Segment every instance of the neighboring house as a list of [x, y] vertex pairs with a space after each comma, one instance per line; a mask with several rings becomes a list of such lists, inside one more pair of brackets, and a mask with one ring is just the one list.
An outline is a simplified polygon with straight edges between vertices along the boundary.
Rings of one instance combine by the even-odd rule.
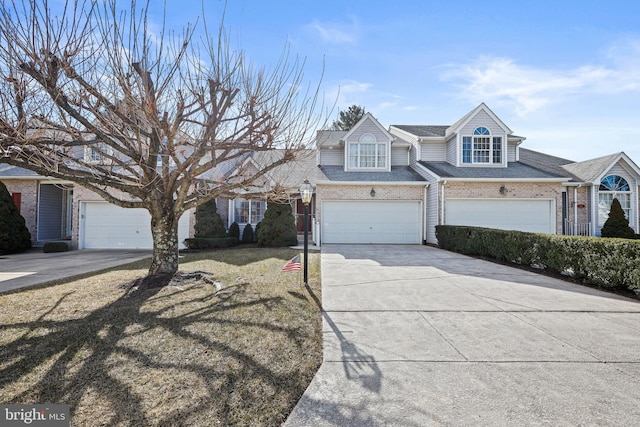
[[[316, 149], [303, 152], [297, 160], [278, 167], [259, 179], [251, 188], [239, 189], [236, 199], [217, 199], [218, 210], [228, 226], [235, 221], [242, 227], [260, 222], [266, 209], [267, 195], [292, 204], [300, 232], [303, 208], [297, 191], [301, 183], [307, 178], [316, 188], [311, 205], [312, 237], [316, 243], [388, 243], [409, 244], [436, 243], [435, 226], [441, 224], [466, 225], [570, 235], [599, 235], [614, 197], [619, 199], [633, 230], [640, 232], [639, 195], [640, 169], [625, 153], [618, 153], [582, 162], [577, 162], [522, 148], [524, 137], [518, 136], [483, 103], [452, 125], [393, 125], [386, 129], [368, 112], [350, 131], [317, 131]], [[151, 247], [149, 215], [144, 209], [123, 209], [102, 201], [99, 196], [73, 184], [39, 176], [23, 169], [0, 164], [0, 177], [19, 206], [36, 243], [50, 240], [71, 239], [75, 248]], [[237, 163], [221, 165], [210, 173], [214, 181], [252, 175], [284, 154], [279, 150], [252, 153]], [[192, 235], [193, 215], [192, 211], [180, 220], [180, 240]]]
[[633, 229], [639, 232], [638, 193], [640, 169], [625, 153], [619, 153], [583, 162], [576, 162], [521, 148], [524, 137], [517, 136], [483, 103], [452, 125], [392, 125], [386, 131], [371, 114], [367, 114], [349, 131], [319, 131], [317, 137], [318, 165], [327, 178], [316, 182], [315, 212], [318, 230], [316, 240], [326, 243], [436, 243], [435, 226], [441, 224], [466, 225], [561, 234], [599, 235], [614, 197], [619, 198]]

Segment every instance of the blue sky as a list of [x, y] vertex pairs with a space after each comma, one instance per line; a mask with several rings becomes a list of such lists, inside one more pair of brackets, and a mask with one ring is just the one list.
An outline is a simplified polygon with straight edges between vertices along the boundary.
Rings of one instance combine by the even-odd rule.
[[[225, 23], [232, 37], [232, 46], [242, 49], [255, 65], [273, 66], [287, 44], [292, 54], [306, 59], [305, 80], [317, 83], [324, 71], [321, 87], [329, 104], [338, 101], [330, 119], [353, 104], [362, 105], [386, 127], [393, 124], [452, 124], [483, 101], [518, 135], [525, 136], [524, 147], [579, 161], [624, 150], [640, 165], [640, 3], [636, 0], [583, 1], [566, 0], [508, 1], [404, 0], [384, 1], [340, 0], [228, 0]], [[177, 30], [203, 15], [203, 0], [167, 0], [168, 26]], [[205, 0], [204, 16], [210, 26], [217, 27], [225, 5], [224, 0]], [[163, 1], [150, 0], [155, 12], [162, 8]]]
[[[545, 1], [526, 2], [493, 0], [489, 2], [408, 0], [385, 1], [231, 0], [227, 6], [226, 25], [236, 43], [256, 65], [269, 65], [277, 59], [286, 43], [290, 43], [292, 53], [306, 58], [305, 74], [306, 80], [317, 81], [325, 63], [322, 88], [331, 101], [337, 98], [339, 110], [354, 104], [362, 105], [386, 127], [392, 124], [451, 124], [483, 101], [517, 134], [528, 138], [522, 146], [579, 161], [623, 150], [640, 164], [640, 1]], [[201, 0], [169, 1], [171, 26], [179, 26], [202, 14]], [[217, 24], [224, 4], [221, 0], [206, 1], [205, 16], [210, 24]]]

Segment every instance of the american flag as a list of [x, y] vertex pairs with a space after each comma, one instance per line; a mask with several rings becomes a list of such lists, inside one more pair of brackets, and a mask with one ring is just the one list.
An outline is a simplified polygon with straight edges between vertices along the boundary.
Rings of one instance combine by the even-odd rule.
[[300, 262], [300, 255], [297, 255], [294, 257], [289, 261], [287, 263], [282, 269], [282, 272], [299, 271], [301, 267]]

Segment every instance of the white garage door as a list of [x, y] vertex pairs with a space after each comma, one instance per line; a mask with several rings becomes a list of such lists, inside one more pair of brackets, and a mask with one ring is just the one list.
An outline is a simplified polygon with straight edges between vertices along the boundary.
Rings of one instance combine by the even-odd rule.
[[451, 199], [446, 202], [445, 218], [448, 225], [463, 225], [532, 232], [555, 233], [555, 219], [554, 204], [552, 200], [538, 200], [506, 199], [494, 200], [466, 199]]
[[[151, 217], [146, 209], [128, 209], [104, 202], [82, 202], [80, 207], [81, 211], [81, 223], [80, 248], [121, 249], [153, 249], [153, 244], [150, 226]], [[179, 220], [179, 241], [182, 248], [182, 241], [189, 236], [189, 213], [187, 211]]]
[[389, 244], [421, 244], [421, 203], [417, 201], [325, 201], [322, 205], [322, 243], [368, 243]]

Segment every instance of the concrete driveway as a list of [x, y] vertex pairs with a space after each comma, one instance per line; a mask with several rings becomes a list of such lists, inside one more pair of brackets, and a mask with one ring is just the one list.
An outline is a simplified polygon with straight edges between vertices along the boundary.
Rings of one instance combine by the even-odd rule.
[[20, 254], [0, 255], [0, 293], [93, 272], [151, 257], [151, 250], [107, 250], [89, 249], [55, 253], [43, 253], [41, 249], [34, 249]]
[[322, 248], [322, 269], [324, 361], [318, 373], [285, 424], [290, 426], [634, 426], [640, 421], [640, 303], [544, 276], [424, 246], [363, 246], [331, 245]]

